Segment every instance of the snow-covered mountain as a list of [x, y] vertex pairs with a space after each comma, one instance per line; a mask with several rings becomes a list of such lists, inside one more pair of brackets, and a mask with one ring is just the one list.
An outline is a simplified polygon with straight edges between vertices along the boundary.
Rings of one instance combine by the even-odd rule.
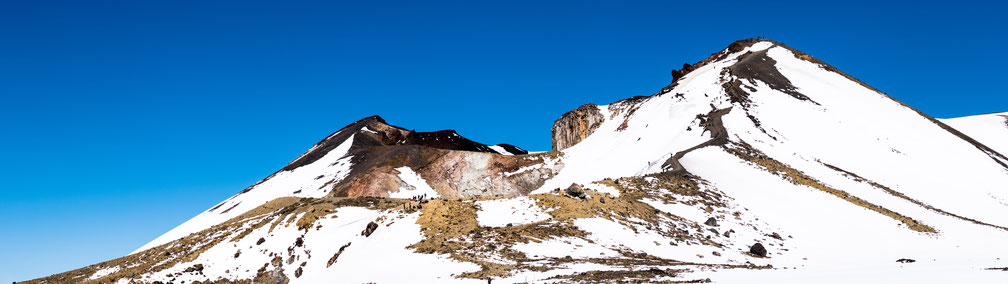
[[528, 282], [712, 282], [723, 283], [794, 282], [991, 282], [1008, 277], [1000, 268], [1008, 266], [1008, 170], [1008, 128], [1000, 114], [940, 121], [906, 105], [815, 58], [780, 43], [763, 39], [738, 40], [705, 60], [673, 72], [673, 82], [655, 94], [602, 105], [587, 104], [561, 116], [553, 125], [553, 151], [532, 154], [511, 145], [481, 145], [450, 131], [419, 133], [388, 125], [378, 117], [365, 118], [332, 134], [276, 173], [170, 231], [131, 255], [31, 282], [191, 283], [195, 281], [273, 283], [475, 283], [490, 279], [497, 283]]

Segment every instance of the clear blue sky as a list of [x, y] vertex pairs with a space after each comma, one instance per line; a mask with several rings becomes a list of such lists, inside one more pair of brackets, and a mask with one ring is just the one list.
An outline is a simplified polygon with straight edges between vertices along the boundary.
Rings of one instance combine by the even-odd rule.
[[737, 39], [764, 36], [803, 50], [934, 116], [952, 117], [1008, 110], [1008, 95], [1004, 87], [1008, 58], [1001, 52], [1008, 43], [1004, 4], [965, 1], [822, 4], [816, 1], [786, 3], [771, 1], [720, 2], [706, 1], [614, 2], [354, 1], [265, 3], [257, 1], [130, 1], [4, 1], [0, 6], [0, 226], [0, 284], [43, 276], [122, 256], [276, 170], [324, 136], [362, 117], [378, 114], [393, 124], [420, 130], [456, 129], [463, 135], [483, 143], [509, 143], [533, 150], [549, 150], [551, 122], [564, 112], [587, 102], [602, 104], [636, 95], [649, 95], [669, 83], [669, 72], [685, 62], [695, 63]]

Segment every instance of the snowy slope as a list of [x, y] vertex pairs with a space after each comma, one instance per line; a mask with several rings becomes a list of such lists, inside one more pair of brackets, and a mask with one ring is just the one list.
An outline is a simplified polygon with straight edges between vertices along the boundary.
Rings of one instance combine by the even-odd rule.
[[[329, 192], [322, 186], [335, 180], [342, 180], [349, 172], [351, 168], [350, 158], [347, 154], [353, 142], [352, 135], [317, 161], [290, 171], [279, 171], [247, 189], [189, 220], [138, 249], [134, 253], [154, 247], [221, 223], [246, 212], [276, 198], [289, 196], [298, 197], [323, 197]], [[313, 152], [313, 148], [305, 153]], [[338, 132], [330, 136], [339, 134]]]
[[942, 119], [941, 121], [974, 138], [1004, 155], [1008, 155], [1008, 137], [1008, 111], [1001, 113], [995, 113], [948, 119]]
[[[1008, 183], [1008, 169], [1005, 158], [995, 153], [986, 153], [886, 95], [861, 85], [814, 63], [799, 59], [789, 49], [764, 41], [732, 54], [725, 59], [702, 67], [688, 74], [670, 91], [642, 102], [628, 119], [624, 130], [618, 129], [624, 120], [619, 116], [608, 120], [591, 136], [563, 152], [565, 168], [553, 179], [547, 182], [538, 192], [565, 187], [573, 182], [586, 183], [601, 179], [661, 172], [664, 161], [674, 154], [712, 138], [698, 123], [697, 116], [718, 109], [732, 108], [723, 118], [730, 140], [744, 142], [798, 169], [826, 175], [838, 173], [824, 164], [853, 172], [864, 178], [890, 187], [922, 202], [989, 223], [1008, 227], [1008, 208], [997, 200], [1008, 195], [1003, 185]], [[729, 79], [721, 70], [735, 64], [739, 55], [762, 50], [777, 62], [775, 66], [809, 100], [803, 101], [773, 89], [759, 81], [745, 81], [745, 87], [753, 89], [748, 107], [732, 101], [721, 86]], [[949, 198], [949, 189], [955, 189], [955, 198]], [[756, 126], [750, 115], [759, 121], [760, 127]], [[688, 170], [691, 164], [683, 163]]]
[[[935, 228], [938, 233], [924, 234], [909, 229], [900, 222], [804, 185], [797, 185], [726, 152], [724, 148], [706, 147], [688, 153], [680, 160], [687, 171], [711, 182], [763, 220], [796, 235], [797, 248], [774, 263], [815, 267], [822, 270], [840, 270], [837, 265], [854, 261], [869, 261], [882, 267], [872, 267], [882, 274], [892, 272], [894, 259], [906, 257], [934, 259], [933, 266], [979, 272], [981, 267], [1005, 263], [997, 258], [1008, 246], [996, 240], [1008, 236], [1004, 227], [1008, 226], [1008, 172], [1003, 155], [988, 152], [936, 124], [933, 120], [879, 92], [815, 62], [802, 59], [790, 49], [765, 40], [690, 72], [670, 89], [639, 104], [631, 115], [613, 114], [590, 137], [563, 151], [566, 167], [536, 193], [601, 179], [661, 172], [663, 163], [668, 157], [714, 137], [701, 126], [697, 115], [731, 108], [722, 118], [731, 143], [745, 143], [827, 185]], [[806, 100], [799, 99], [762, 81], [736, 78], [722, 71], [736, 64], [745, 53], [764, 51], [776, 68]], [[749, 95], [745, 104], [733, 99], [722, 86], [737, 79]], [[990, 135], [976, 135], [980, 141], [998, 141]], [[894, 190], [897, 195], [890, 194], [872, 183]], [[934, 274], [921, 274], [925, 280]], [[977, 131], [963, 130], [972, 136]], [[600, 106], [605, 112], [611, 106]]]

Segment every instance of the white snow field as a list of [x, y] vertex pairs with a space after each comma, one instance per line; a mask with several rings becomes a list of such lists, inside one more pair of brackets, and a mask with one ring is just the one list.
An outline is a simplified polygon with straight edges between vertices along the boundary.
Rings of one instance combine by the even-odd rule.
[[1008, 155], [1008, 137], [1008, 112], [995, 113], [971, 116], [957, 118], [943, 119], [941, 121], [973, 138], [997, 151], [1003, 155]]
[[477, 217], [478, 225], [483, 226], [498, 227], [510, 225], [521, 225], [546, 220], [550, 217], [541, 208], [536, 205], [535, 201], [527, 197], [513, 197], [515, 198], [498, 199], [475, 202], [480, 208]]
[[[287, 264], [287, 257], [283, 260], [291, 279], [305, 283], [330, 283], [334, 278], [343, 283], [408, 283], [418, 279], [442, 283], [465, 283], [466, 281], [453, 278], [453, 274], [475, 269], [475, 264], [458, 262], [438, 255], [415, 253], [405, 247], [422, 240], [416, 220], [419, 214], [396, 214], [354, 207], [339, 208], [331, 217], [322, 219], [317, 223], [321, 228], [301, 232], [295, 225], [272, 228], [265, 226], [255, 230], [243, 238], [218, 244], [191, 261], [177, 263], [172, 267], [144, 277], [143, 281], [182, 281], [189, 282], [208, 279], [252, 279], [260, 266], [271, 261], [273, 252], [285, 252], [300, 237], [305, 245], [293, 249], [294, 263]], [[360, 227], [381, 216], [387, 217], [369, 237], [361, 236]], [[179, 273], [196, 264], [203, 264], [202, 274]], [[332, 266], [328, 265], [329, 258], [344, 245], [349, 243]], [[293, 275], [296, 267], [301, 267], [304, 274], [299, 277]], [[261, 237], [267, 240], [261, 244], [256, 244]], [[242, 250], [238, 257], [233, 257], [238, 250]]]
[[[528, 195], [445, 200], [411, 167], [394, 168], [403, 184], [389, 195], [395, 199], [427, 194], [432, 203], [396, 200], [398, 206], [380, 207], [380, 198], [361, 199], [330, 211], [317, 211], [312, 199], [326, 196], [325, 183], [344, 179], [350, 171], [350, 146], [353, 136], [315, 162], [291, 170], [278, 172], [140, 248], [133, 256], [163, 251], [190, 252], [192, 257], [117, 282], [249, 280], [274, 270], [293, 283], [484, 283], [486, 275], [496, 283], [538, 283], [704, 281], [722, 283], [1001, 283], [1008, 279], [1008, 271], [988, 269], [1008, 267], [1008, 121], [1005, 113], [941, 120], [968, 136], [959, 135], [934, 119], [802, 53], [772, 41], [759, 40], [717, 53], [655, 96], [597, 106], [605, 121], [584, 139], [537, 164], [514, 166], [515, 172], [544, 167], [557, 171]], [[121, 268], [107, 263], [93, 266], [85, 274], [95, 280], [138, 265], [127, 261]], [[429, 230], [443, 224], [445, 235], [460, 227], [472, 230], [441, 239], [441, 247], [424, 247], [417, 244], [439, 236]], [[279, 197], [304, 197], [301, 208], [259, 207]], [[240, 216], [239, 227], [216, 232], [217, 225]], [[749, 250], [756, 242], [766, 247], [765, 258]], [[184, 242], [175, 240], [200, 231], [206, 235]], [[378, 225], [369, 236], [363, 231], [372, 221]], [[296, 209], [307, 213], [288, 216], [280, 213]], [[696, 189], [681, 184], [682, 179], [695, 182]], [[671, 172], [679, 179], [662, 180]], [[252, 209], [267, 211], [243, 216]], [[503, 147], [490, 146], [504, 155]]]

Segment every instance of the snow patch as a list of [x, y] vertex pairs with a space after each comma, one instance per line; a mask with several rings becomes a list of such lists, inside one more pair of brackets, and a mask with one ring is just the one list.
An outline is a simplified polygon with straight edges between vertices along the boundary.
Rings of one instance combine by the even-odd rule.
[[88, 278], [88, 280], [92, 280], [100, 278], [111, 274], [119, 271], [121, 267], [117, 266], [111, 266], [113, 267], [109, 267], [101, 269], [97, 271]]
[[399, 173], [399, 178], [408, 186], [400, 188], [398, 192], [390, 192], [389, 196], [393, 198], [409, 198], [420, 195], [426, 195], [427, 198], [435, 198], [439, 197], [438, 193], [421, 177], [409, 167], [404, 166], [396, 169]]
[[488, 147], [490, 148], [499, 154], [505, 155], [509, 155], [507, 156], [514, 155], [506, 150], [502, 147], [498, 145], [489, 145]]
[[537, 205], [533, 199], [523, 196], [523, 197], [478, 201], [476, 203], [480, 208], [477, 217], [480, 226], [500, 227], [509, 224], [516, 225], [527, 224], [546, 220], [551, 216], [546, 213]]
[[607, 193], [617, 197], [621, 196], [619, 190], [608, 185], [596, 183], [589, 183], [582, 186], [582, 187], [586, 189], [590, 189], [598, 192]]

